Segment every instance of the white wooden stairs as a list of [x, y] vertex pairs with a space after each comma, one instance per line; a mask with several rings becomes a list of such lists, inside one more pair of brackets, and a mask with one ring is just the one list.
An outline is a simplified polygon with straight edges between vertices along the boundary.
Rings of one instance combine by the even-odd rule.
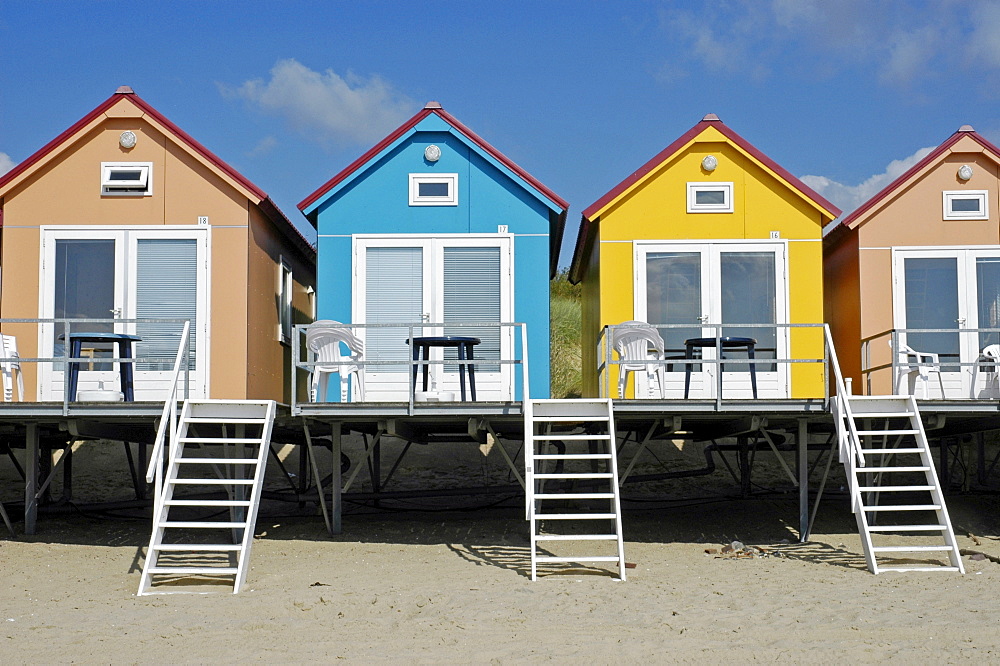
[[537, 400], [524, 401], [526, 488], [527, 514], [531, 531], [531, 579], [537, 581], [538, 565], [560, 563], [617, 563], [619, 579], [626, 579], [622, 529], [613, 407], [610, 399]]
[[915, 397], [911, 396], [848, 396], [835, 402], [835, 417], [840, 445], [840, 460], [845, 466], [851, 493], [852, 509], [856, 517], [868, 568], [875, 574], [888, 571], [954, 571], [965, 573]]
[[[153, 528], [139, 587], [138, 595], [170, 593], [179, 589], [166, 583], [188, 579], [215, 580], [232, 578], [234, 593], [238, 593], [246, 578], [276, 406], [275, 401], [189, 400], [184, 403], [176, 429], [171, 437], [163, 485], [154, 505]], [[212, 514], [227, 513], [227, 519], [213, 521]], [[218, 499], [220, 489], [225, 491], [226, 499]], [[198, 497], [198, 494], [216, 496], [212, 498]]]

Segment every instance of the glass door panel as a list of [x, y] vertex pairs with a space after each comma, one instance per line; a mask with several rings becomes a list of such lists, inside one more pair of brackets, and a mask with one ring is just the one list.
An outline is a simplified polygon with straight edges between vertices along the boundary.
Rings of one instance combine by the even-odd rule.
[[701, 322], [704, 311], [702, 280], [702, 252], [651, 252], [646, 254], [646, 320], [651, 324], [692, 325], [684, 328], [662, 328], [658, 330], [664, 340], [667, 355], [683, 355], [685, 351], [684, 340], [702, 336]]
[[[725, 324], [772, 324], [777, 323], [775, 258], [773, 252], [721, 252], [719, 261], [721, 322], [723, 336], [752, 338], [756, 340], [755, 357], [759, 359], [773, 359], [777, 357], [778, 341], [777, 328], [742, 327]], [[778, 364], [757, 364], [756, 372], [776, 372]], [[726, 358], [748, 358], [748, 353], [739, 350], [727, 351]], [[749, 365], [740, 364], [726, 369], [736, 372], [748, 373]]]
[[[906, 335], [904, 340], [906, 345], [917, 351], [938, 354], [942, 364], [941, 371], [945, 373], [959, 373], [961, 368], [956, 365], [948, 365], [947, 361], [961, 361], [960, 346], [959, 322], [964, 320], [960, 314], [960, 302], [958, 272], [958, 257], [905, 257], [904, 262], [904, 310]], [[953, 329], [945, 332], [921, 332], [912, 329]]]
[[[1000, 257], [976, 257], [976, 263], [977, 310], [978, 320], [977, 328], [1000, 329]], [[979, 351], [992, 344], [1000, 344], [1000, 335], [997, 331], [979, 332]]]
[[[43, 309], [43, 317], [108, 319], [121, 316], [123, 308], [120, 259], [121, 243], [116, 234], [102, 234], [102, 238], [88, 238], [67, 234], [68, 237], [56, 237], [46, 244], [46, 266], [52, 266], [52, 271], [42, 276], [47, 293]], [[112, 363], [95, 361], [80, 364], [78, 384], [78, 391], [100, 388], [102, 384], [110, 389], [118, 386], [118, 375]], [[43, 364], [40, 374], [42, 399], [61, 399], [64, 379], [65, 363]], [[43, 354], [59, 358], [68, 352], [68, 345], [62, 338], [66, 329], [61, 325], [44, 325]], [[86, 343], [81, 351], [82, 355], [96, 359], [115, 357], [112, 344]], [[110, 321], [73, 324], [71, 332], [114, 332], [114, 326]]]

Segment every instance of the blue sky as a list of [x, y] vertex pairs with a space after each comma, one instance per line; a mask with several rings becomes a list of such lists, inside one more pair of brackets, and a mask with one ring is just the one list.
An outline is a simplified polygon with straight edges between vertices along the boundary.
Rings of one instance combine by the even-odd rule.
[[295, 205], [430, 100], [434, 100], [571, 204], [561, 265], [568, 265], [581, 211], [710, 112], [847, 211], [865, 200], [963, 124], [970, 124], [990, 140], [1000, 144], [1000, 2], [980, 0], [885, 1], [875, 0], [716, 0], [708, 2], [556, 0], [487, 2], [476, 1], [226, 2], [53, 2], [0, 0], [0, 173], [24, 159], [125, 84], [271, 195], [288, 217], [307, 228]]

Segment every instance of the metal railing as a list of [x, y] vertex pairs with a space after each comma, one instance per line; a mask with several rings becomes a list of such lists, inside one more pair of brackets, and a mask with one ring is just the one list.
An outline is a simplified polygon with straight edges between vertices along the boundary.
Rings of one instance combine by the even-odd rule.
[[[314, 355], [306, 349], [305, 337], [310, 325], [295, 325], [292, 340], [292, 368], [291, 379], [292, 415], [301, 414], [301, 404], [308, 401], [299, 400], [298, 371], [311, 375], [315, 366], [324, 365], [356, 366], [368, 369], [405, 366], [407, 375], [407, 413], [413, 415], [415, 402], [415, 386], [417, 370], [430, 366], [458, 366], [479, 368], [483, 366], [508, 366], [513, 368], [513, 374], [508, 376], [510, 395], [513, 400], [519, 391], [524, 398], [530, 396], [527, 326], [521, 322], [494, 322], [450, 322], [444, 323], [416, 322], [366, 324], [342, 324], [365, 342], [367, 352], [370, 348], [365, 332], [375, 329], [394, 329], [399, 331], [400, 340], [408, 340], [409, 358], [382, 358], [375, 360], [364, 357], [359, 361], [347, 359], [338, 363], [329, 362], [317, 363]], [[452, 335], [456, 335], [453, 329], [471, 329], [470, 336], [484, 329], [499, 330], [500, 354], [498, 358], [484, 358], [462, 359], [455, 358], [435, 359], [415, 359], [414, 337], [432, 336], [445, 329]], [[344, 403], [322, 403], [330, 406]]]
[[[861, 375], [865, 393], [871, 395], [873, 379], [885, 370], [891, 372], [889, 379], [895, 393], [900, 372], [905, 368], [912, 370], [924, 367], [941, 372], [950, 367], [974, 377], [979, 360], [961, 361], [961, 348], [980, 350], [987, 344], [1000, 342], [1000, 328], [962, 328], [936, 329], [892, 328], [861, 339]], [[922, 348], [919, 342], [912, 342], [911, 338], [924, 335], [942, 334], [958, 335], [959, 351], [944, 353], [939, 353], [927, 348]], [[900, 350], [904, 345], [922, 354], [937, 353], [939, 362], [902, 360]], [[973, 395], [964, 395], [965, 386], [963, 381], [963, 395], [942, 395], [941, 399], [974, 399]], [[993, 342], [982, 343], [982, 334], [990, 335]], [[968, 340], [968, 336], [974, 336], [972, 343]], [[976, 390], [973, 384], [971, 390]]]
[[[132, 319], [100, 318], [1, 318], [0, 329], [9, 336], [11, 326], [33, 325], [34, 329], [29, 336], [19, 332], [13, 337], [22, 339], [47, 340], [54, 347], [61, 343], [63, 347], [63, 355], [48, 357], [5, 356], [0, 359], [0, 363], [37, 364], [51, 364], [53, 369], [60, 365], [65, 368], [72, 364], [130, 364], [134, 365], [154, 363], [159, 364], [174, 363], [177, 355], [163, 356], [136, 356], [129, 358], [121, 358], [113, 355], [96, 357], [85, 356], [69, 357], [71, 346], [69, 342], [73, 331], [86, 331], [105, 326], [111, 330], [138, 325], [171, 323], [184, 326], [178, 346], [178, 353], [184, 348], [185, 362], [182, 369], [184, 376], [184, 394], [186, 398], [190, 391], [190, 373], [187, 362], [188, 344], [190, 333], [190, 320], [178, 318], [136, 318]], [[68, 415], [70, 402], [67, 379], [64, 373], [62, 396], [63, 415]], [[35, 386], [36, 402], [49, 402], [41, 400], [41, 377]], [[43, 331], [44, 327], [51, 327], [51, 332]]]
[[[164, 402], [150, 459], [146, 474], [146, 483], [155, 482], [154, 497], [154, 519], [159, 520], [162, 498], [164, 445], [167, 440], [171, 443], [169, 454], [173, 455], [173, 443], [176, 435], [178, 415], [177, 411], [179, 380], [183, 366], [185, 377], [187, 376], [186, 363], [189, 343], [190, 321], [185, 321], [177, 354], [174, 362], [168, 394]], [[185, 387], [185, 398], [188, 393]], [[169, 440], [166, 439], [169, 432]]]
[[[605, 325], [597, 340], [598, 382], [600, 397], [614, 397], [611, 393], [611, 376], [617, 374], [615, 367], [625, 363], [644, 363], [650, 366], [663, 365], [670, 372], [676, 365], [684, 369], [689, 365], [715, 365], [721, 370], [723, 365], [739, 365], [757, 369], [761, 366], [789, 366], [793, 364], [820, 364], [824, 365], [823, 400], [829, 401], [829, 349], [824, 341], [824, 353], [818, 356], [779, 354], [777, 347], [756, 347], [757, 352], [773, 353], [775, 358], [724, 358], [718, 352], [715, 358], [687, 358], [683, 356], [672, 356], [663, 359], [625, 360], [618, 358], [613, 345], [614, 329], [635, 327], [635, 324]], [[649, 324], [658, 330], [671, 329], [714, 329], [714, 336], [702, 336], [706, 338], [715, 338], [715, 350], [721, 350], [721, 339], [730, 334], [724, 331], [762, 329], [776, 331], [775, 339], [783, 343], [787, 351], [792, 345], [792, 332], [798, 330], [805, 331], [816, 329], [817, 339], [828, 326], [822, 323], [782, 324], [699, 324], [695, 326], [688, 324]], [[715, 372], [715, 398], [717, 408], [721, 409], [723, 402], [723, 372]], [[687, 350], [667, 348], [664, 355], [683, 353]]]

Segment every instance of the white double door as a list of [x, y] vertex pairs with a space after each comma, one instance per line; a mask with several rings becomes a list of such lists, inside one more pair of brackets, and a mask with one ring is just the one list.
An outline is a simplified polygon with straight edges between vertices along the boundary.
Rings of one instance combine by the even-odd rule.
[[[42, 228], [42, 253], [40, 310], [42, 318], [145, 319], [188, 319], [191, 323], [188, 382], [191, 397], [207, 397], [207, 345], [208, 229], [200, 228], [163, 229], [88, 227]], [[166, 394], [184, 323], [162, 321], [142, 323], [73, 323], [72, 332], [108, 332], [133, 334], [142, 338], [133, 347], [134, 358], [157, 359], [134, 364], [134, 400], [163, 400]], [[112, 364], [99, 362], [100, 357], [118, 357], [118, 345], [83, 343], [84, 355], [95, 357], [95, 362], [82, 364], [77, 391], [103, 388], [120, 390], [119, 369]], [[39, 393], [43, 400], [62, 400], [65, 377], [63, 364], [41, 364]], [[63, 325], [44, 324], [39, 328], [41, 356], [61, 356], [66, 348]]]
[[[367, 366], [365, 384], [366, 401], [405, 401], [409, 399], [411, 371], [410, 348], [406, 341], [410, 334], [405, 324], [413, 325], [414, 336], [462, 336], [479, 338], [481, 342], [472, 349], [476, 359], [513, 359], [513, 330], [509, 327], [487, 326], [471, 327], [448, 324], [513, 321], [512, 239], [507, 236], [366, 237], [356, 236], [354, 240], [355, 283], [353, 321], [374, 326], [358, 329], [365, 339], [365, 359], [371, 361], [404, 361], [400, 363]], [[478, 400], [501, 401], [514, 399], [513, 376], [511, 364], [476, 364], [474, 372]], [[438, 391], [454, 392], [459, 400], [460, 386], [457, 363], [430, 366], [431, 381]], [[457, 359], [455, 348], [431, 348], [433, 361]], [[422, 389], [422, 374], [418, 374], [417, 391]], [[466, 383], [467, 399], [471, 399], [471, 387]], [[390, 327], [377, 327], [376, 324], [395, 324]]]
[[[986, 386], [987, 377], [980, 372], [977, 376], [976, 387], [972, 386], [973, 366], [958, 363], [973, 364], [985, 346], [1000, 343], [1000, 334], [996, 331], [978, 331], [974, 329], [1000, 329], [1000, 247], [955, 248], [893, 249], [894, 327], [905, 330], [899, 334], [901, 342], [916, 351], [938, 354], [941, 365], [941, 384], [932, 373], [928, 385], [928, 398], [957, 398], [980, 397], [994, 399], [998, 397], [997, 387]], [[932, 328], [933, 332], [920, 331]], [[906, 391], [905, 385], [898, 390]]]
[[[755, 339], [755, 359], [788, 359], [788, 328], [745, 326], [749, 324], [778, 324], [787, 322], [786, 247], [785, 243], [724, 242], [652, 242], [635, 244], [635, 317], [657, 326], [672, 325], [659, 328], [668, 357], [683, 358], [686, 350], [685, 341], [693, 338], [740, 337]], [[706, 364], [692, 366], [688, 398], [715, 398], [717, 393], [719, 369], [723, 370], [722, 384], [723, 398], [753, 398], [750, 364]], [[788, 364], [760, 363], [756, 365], [757, 398], [788, 398]], [[684, 397], [685, 365], [677, 362], [666, 374], [667, 398]], [[726, 359], [748, 359], [746, 349], [725, 350]], [[704, 359], [718, 359], [718, 353], [713, 344], [701, 348]], [[637, 387], [641, 397], [648, 389], [640, 381]]]

